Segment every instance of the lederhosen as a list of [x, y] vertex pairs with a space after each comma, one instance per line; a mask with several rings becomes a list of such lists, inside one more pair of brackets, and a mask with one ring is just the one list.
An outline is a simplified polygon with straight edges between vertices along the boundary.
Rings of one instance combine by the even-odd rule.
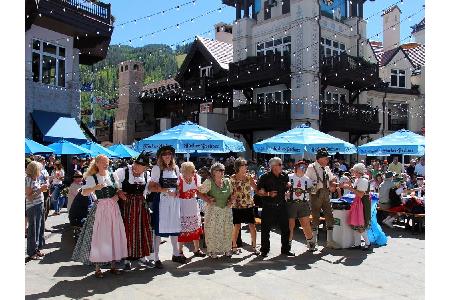
[[121, 200], [123, 209], [122, 214], [127, 240], [127, 246], [129, 259], [137, 259], [145, 256], [149, 256], [152, 251], [152, 242], [150, 222], [150, 215], [145, 203], [144, 191], [147, 184], [147, 171], [144, 172], [145, 184], [129, 184], [129, 169], [128, 165], [125, 169], [125, 177], [122, 183], [122, 191], [126, 193], [126, 201]]
[[[153, 202], [152, 200], [152, 206], [151, 208], [153, 213], [152, 216], [151, 220], [152, 228], [154, 229], [155, 235], [162, 237], [168, 237], [174, 235], [178, 236], [180, 234], [178, 233], [171, 234], [167, 233], [160, 233], [159, 230], [159, 217], [160, 212], [159, 210], [161, 193], [160, 192], [155, 195]], [[178, 175], [177, 173], [177, 178], [163, 178], [163, 169], [160, 170], [159, 184], [161, 188], [177, 188]]]

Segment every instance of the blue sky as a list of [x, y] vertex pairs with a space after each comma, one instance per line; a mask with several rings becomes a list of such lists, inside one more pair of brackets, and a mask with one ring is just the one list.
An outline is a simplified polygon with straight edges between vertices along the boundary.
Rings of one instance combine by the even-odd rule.
[[[207, 37], [214, 37], [213, 25], [222, 21], [230, 24], [235, 18], [235, 8], [223, 5], [221, 0], [196, 0], [194, 6], [191, 0], [167, 0], [163, 1], [155, 0], [102, 0], [112, 5], [112, 13], [116, 18], [111, 44], [129, 44], [129, 40], [133, 39], [131, 45], [140, 46], [152, 43], [177, 44], [185, 40], [192, 41], [195, 35], [201, 35]], [[419, 22], [426, 14], [423, 10], [408, 20], [407, 17], [419, 11], [425, 3], [425, 0], [405, 0], [398, 5], [403, 13], [401, 19], [406, 19], [401, 25], [401, 36], [402, 42], [409, 42], [406, 38], [411, 32], [410, 26]], [[368, 20], [367, 31], [367, 36], [370, 37], [382, 31], [382, 20], [379, 11], [399, 1], [400, 0], [377, 0], [373, 2], [367, 1], [365, 5], [365, 18], [377, 14]], [[177, 6], [181, 6], [178, 10], [174, 9], [164, 14], [160, 14], [134, 22], [133, 20], [166, 10]], [[172, 26], [174, 26], [162, 32], [151, 35], [151, 33]], [[181, 23], [188, 20], [188, 23], [180, 25], [177, 30], [176, 25]], [[189, 19], [201, 16], [192, 23]], [[131, 20], [130, 24], [118, 25]], [[381, 36], [373, 39], [381, 40]], [[222, 7], [221, 13], [217, 10]], [[209, 35], [204, 33], [210, 30]], [[190, 2], [182, 7], [182, 4]], [[208, 12], [212, 12], [203, 17]]]

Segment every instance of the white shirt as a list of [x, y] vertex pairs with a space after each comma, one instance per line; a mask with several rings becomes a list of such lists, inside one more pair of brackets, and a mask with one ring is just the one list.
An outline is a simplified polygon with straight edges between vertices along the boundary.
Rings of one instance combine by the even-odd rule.
[[[343, 176], [339, 179], [339, 183], [350, 183], [351, 181], [348, 177], [344, 175], [345, 176]], [[350, 193], [351, 191], [347, 189], [344, 189], [343, 191], [343, 195], [346, 195]]]
[[414, 171], [417, 175], [422, 176], [424, 177], [425, 175], [425, 166], [419, 163], [417, 165], [416, 163], [415, 169]]
[[122, 189], [122, 183], [125, 179], [125, 172], [126, 168], [128, 168], [129, 173], [129, 177], [128, 181], [131, 185], [132, 184], [138, 183], [143, 184], [145, 183], [145, 175], [143, 174], [147, 173], [147, 182], [144, 193], [145, 194], [150, 191], [148, 189], [150, 181], [150, 175], [148, 171], [144, 171], [140, 176], [134, 176], [132, 171], [132, 167], [130, 164], [128, 167], [121, 168], [117, 169], [114, 173], [118, 180], [118, 183], [119, 189]]
[[54, 185], [58, 185], [63, 183], [62, 180], [58, 180], [56, 177], [56, 175], [58, 175], [63, 178], [65, 175], [64, 170], [62, 169], [60, 170], [55, 170], [52, 172], [52, 176], [54, 176], [52, 183]]
[[292, 182], [293, 179], [293, 186], [294, 190], [293, 197], [294, 200], [308, 200], [309, 202], [309, 193], [296, 193], [296, 189], [300, 189], [304, 191], [312, 187], [313, 183], [311, 179], [305, 175], [301, 176], [300, 178], [297, 174], [293, 173], [288, 175], [289, 177], [289, 182]]
[[[317, 183], [317, 189], [323, 188], [322, 180], [323, 174], [323, 169], [320, 164], [316, 161], [308, 166], [307, 170], [305, 174], [308, 177], [314, 182]], [[328, 165], [324, 167], [325, 171], [329, 178], [329, 181], [333, 180], [335, 177]], [[317, 171], [319, 178], [317, 178], [316, 171], [314, 170], [314, 166]], [[328, 182], [328, 187], [330, 187], [330, 185]], [[318, 179], [320, 178], [321, 180]]]
[[[96, 176], [99, 184], [103, 184], [106, 183], [106, 185], [113, 185], [113, 184], [110, 177], [110, 174], [111, 173], [107, 172], [106, 176], [99, 175], [97, 172]], [[86, 182], [82, 187], [83, 190], [89, 188], [96, 186], [96, 184], [93, 176], [89, 176], [86, 178]], [[115, 187], [116, 186], [117, 188], [118, 180], [117, 175], [113, 174], [114, 179], [116, 183]]]
[[[176, 178], [178, 179], [179, 174], [179, 170], [178, 166], [175, 166], [175, 170], [166, 170], [168, 169], [163, 170], [163, 178]], [[159, 183], [160, 175], [160, 169], [158, 165], [156, 165], [152, 168], [151, 172], [151, 176], [150, 181], [153, 182]], [[161, 193], [162, 197], [163, 196], [167, 195], [165, 193]]]
[[357, 178], [354, 183], [354, 188], [359, 191], [363, 192], [367, 192], [367, 191], [369, 187], [369, 183], [368, 179], [364, 177], [359, 177], [361, 178]]

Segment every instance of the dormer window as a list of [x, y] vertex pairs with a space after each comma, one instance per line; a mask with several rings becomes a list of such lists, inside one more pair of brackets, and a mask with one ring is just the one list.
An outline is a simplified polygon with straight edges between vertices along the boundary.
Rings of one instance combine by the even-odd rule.
[[406, 88], [406, 74], [405, 70], [393, 69], [391, 69], [391, 77], [390, 86], [393, 87], [402, 88]]
[[200, 68], [200, 77], [212, 77], [213, 72], [212, 67], [213, 66], [208, 66], [206, 67]]

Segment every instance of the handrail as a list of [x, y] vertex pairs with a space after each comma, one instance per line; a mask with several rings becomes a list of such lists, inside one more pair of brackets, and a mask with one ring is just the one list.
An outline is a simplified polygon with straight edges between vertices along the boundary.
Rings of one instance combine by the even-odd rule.
[[111, 4], [106, 4], [98, 1], [92, 2], [94, 1], [80, 0], [48, 0], [46, 1], [53, 2], [56, 4], [63, 5], [69, 7], [75, 11], [88, 14], [96, 18], [99, 18], [106, 23], [111, 24]]

